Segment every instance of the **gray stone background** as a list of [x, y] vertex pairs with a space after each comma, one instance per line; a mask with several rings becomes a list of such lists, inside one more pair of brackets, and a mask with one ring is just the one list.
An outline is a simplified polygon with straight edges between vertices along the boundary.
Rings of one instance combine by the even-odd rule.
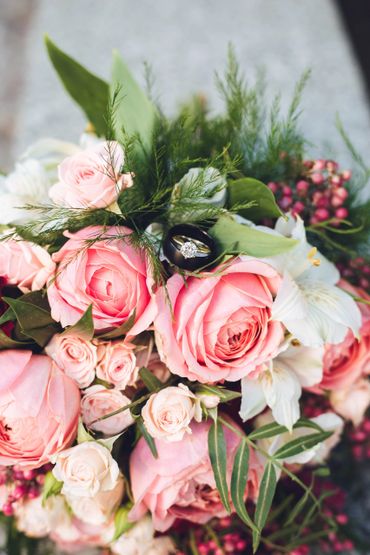
[[336, 155], [343, 164], [349, 164], [349, 158], [335, 128], [335, 114], [339, 113], [354, 143], [370, 165], [370, 113], [360, 71], [333, 0], [57, 0], [0, 0], [0, 168], [8, 170], [29, 143], [45, 135], [76, 142], [85, 124], [83, 116], [64, 92], [47, 58], [43, 45], [43, 34], [47, 32], [59, 46], [99, 75], [109, 79], [110, 56], [113, 48], [118, 48], [139, 80], [143, 81], [143, 62], [147, 61], [152, 66], [156, 79], [156, 90], [163, 106], [170, 114], [196, 90], [208, 96], [215, 111], [222, 107], [214, 86], [214, 71], [224, 69], [228, 42], [233, 42], [242, 68], [252, 80], [257, 67], [263, 66], [266, 70], [272, 94], [280, 90], [287, 103], [297, 80], [305, 68], [312, 68], [313, 74], [305, 92], [301, 124], [312, 143], [312, 155]]

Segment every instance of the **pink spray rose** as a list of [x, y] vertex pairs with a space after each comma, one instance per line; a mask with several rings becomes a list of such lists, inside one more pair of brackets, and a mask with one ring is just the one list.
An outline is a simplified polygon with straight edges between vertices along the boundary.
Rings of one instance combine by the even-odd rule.
[[69, 334], [55, 334], [45, 349], [46, 353], [53, 359], [60, 369], [64, 371], [66, 375], [73, 379], [80, 388], [86, 388], [92, 383], [95, 377], [95, 370], [97, 363], [97, 348], [93, 343], [75, 335]]
[[[319, 385], [315, 388], [315, 391], [346, 389], [355, 383], [361, 376], [370, 374], [370, 306], [363, 303], [358, 304], [362, 317], [362, 325], [360, 329], [360, 339], [357, 339], [350, 330], [342, 343], [334, 345], [327, 345], [324, 356], [324, 370], [323, 379]], [[339, 284], [352, 294], [370, 301], [370, 296], [365, 291], [358, 289], [343, 281]]]
[[362, 421], [365, 415], [366, 411], [370, 404], [370, 384], [368, 379], [360, 379], [346, 388], [331, 391], [330, 402], [336, 412], [344, 418], [351, 421], [357, 427]]
[[240, 257], [223, 269], [214, 272], [201, 279], [194, 277], [187, 278], [186, 284], [182, 275], [176, 274], [167, 281], [168, 300], [166, 291], [162, 288], [157, 292], [158, 312], [154, 324], [156, 335], [156, 344], [162, 360], [172, 372], [186, 378], [204, 383], [224, 380], [235, 381], [245, 376], [259, 365], [274, 356], [283, 337], [283, 329], [281, 324], [271, 320], [271, 309], [273, 302], [273, 296], [280, 281], [280, 277], [274, 268], [263, 262], [245, 257]]
[[17, 285], [24, 294], [34, 291], [42, 289], [51, 276], [55, 271], [55, 264], [47, 251], [40, 246], [27, 241], [17, 240], [10, 240], [0, 241], [0, 276], [6, 277], [8, 283], [12, 285]]
[[[201, 423], [192, 423], [192, 434], [186, 434], [180, 442], [174, 444], [163, 440], [156, 439], [158, 458], [154, 458], [144, 439], [140, 439], [131, 456], [130, 463], [130, 472], [133, 496], [135, 504], [129, 515], [131, 520], [136, 521], [141, 519], [149, 509], [152, 514], [154, 529], [163, 532], [169, 529], [177, 518], [201, 524], [208, 522], [211, 518], [227, 516], [221, 501], [216, 486], [209, 456], [207, 438], [210, 425], [210, 421]], [[250, 451], [250, 461], [248, 483], [246, 494], [254, 499], [258, 490], [261, 467], [254, 453]], [[234, 457], [241, 437], [224, 427], [227, 450], [227, 466], [228, 480], [230, 480]]]
[[[152, 278], [148, 274], [147, 261], [144, 253], [131, 245], [128, 237], [133, 231], [125, 227], [116, 227], [106, 228], [93, 226], [81, 230], [74, 234], [68, 234], [69, 239], [59, 252], [54, 254], [52, 259], [59, 264], [55, 277], [47, 288], [52, 317], [64, 327], [75, 324], [92, 304], [94, 325], [96, 330], [105, 330], [117, 327], [124, 323], [135, 313], [135, 323], [130, 331], [130, 335], [135, 335], [146, 329], [153, 320], [155, 306], [151, 301]], [[89, 245], [88, 241], [98, 239]]]
[[121, 146], [115, 141], [97, 143], [96, 144], [65, 158], [58, 168], [58, 175], [59, 181], [49, 190], [49, 196], [56, 204], [74, 208], [106, 208], [116, 201], [121, 191], [133, 184], [131, 174], [121, 174], [121, 170], [124, 160], [124, 154]]
[[80, 393], [76, 384], [55, 366], [51, 359], [44, 355], [34, 355], [31, 351], [21, 350], [8, 350], [0, 352], [0, 366], [1, 370], [0, 391], [0, 464], [7, 465], [18, 465], [25, 469], [37, 468], [48, 462], [53, 455], [69, 446], [76, 437], [80, 407]]
[[112, 436], [121, 432], [131, 425], [134, 421], [132, 416], [129, 410], [123, 411], [104, 420], [99, 421], [93, 424], [94, 421], [103, 416], [111, 413], [131, 403], [130, 399], [124, 395], [117, 389], [108, 389], [101, 385], [94, 385], [85, 390], [81, 403], [82, 419], [86, 426], [92, 430], [101, 432], [108, 436]]
[[110, 341], [106, 342], [99, 342], [98, 347], [98, 356], [97, 377], [113, 385], [115, 388], [123, 390], [128, 386], [134, 386], [137, 380], [139, 369], [137, 365], [136, 358], [134, 351], [135, 345], [128, 342], [120, 341]]

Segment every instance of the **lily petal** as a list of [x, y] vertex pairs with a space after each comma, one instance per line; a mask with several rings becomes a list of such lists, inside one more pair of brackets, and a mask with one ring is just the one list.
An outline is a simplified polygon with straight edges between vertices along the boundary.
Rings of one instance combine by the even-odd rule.
[[241, 380], [241, 391], [242, 395], [241, 402], [241, 406], [239, 414], [242, 420], [245, 421], [250, 419], [262, 412], [266, 407], [266, 401], [262, 386], [258, 378], [254, 379], [246, 377]]

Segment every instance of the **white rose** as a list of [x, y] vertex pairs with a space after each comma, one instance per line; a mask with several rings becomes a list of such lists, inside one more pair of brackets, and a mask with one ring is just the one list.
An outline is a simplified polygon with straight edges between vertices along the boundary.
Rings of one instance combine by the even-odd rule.
[[42, 505], [42, 496], [25, 501], [18, 504], [15, 513], [17, 524], [17, 529], [22, 532], [27, 536], [35, 538], [39, 538], [47, 536], [51, 530], [50, 526], [48, 510]]
[[56, 464], [53, 470], [53, 473], [56, 479], [63, 482], [62, 494], [71, 495], [93, 497], [99, 492], [113, 490], [116, 486], [119, 476], [119, 469], [117, 463], [113, 458], [109, 450], [98, 442], [88, 441], [70, 448], [58, 454], [55, 459]]
[[131, 403], [130, 399], [124, 395], [117, 389], [108, 389], [101, 385], [94, 385], [85, 390], [81, 403], [82, 419], [86, 426], [92, 430], [101, 432], [107, 436], [112, 436], [121, 432], [134, 423], [134, 420], [129, 410], [123, 411], [104, 420], [99, 421], [93, 424], [94, 421], [103, 416], [114, 412], [122, 407]]
[[170, 441], [180, 441], [183, 437], [185, 433], [191, 433], [190, 423], [194, 416], [195, 410], [195, 396], [186, 385], [180, 384], [176, 387], [168, 387], [163, 389], [157, 393], [152, 394], [142, 410], [142, 415], [146, 429], [153, 438], [161, 438]]
[[91, 384], [95, 377], [95, 370], [97, 363], [97, 348], [93, 343], [75, 335], [63, 334], [55, 334], [45, 349], [46, 353], [52, 358], [60, 369], [68, 376], [75, 381], [80, 388], [86, 388]]
[[113, 490], [99, 492], [93, 497], [85, 497], [70, 495], [66, 496], [67, 501], [75, 516], [84, 522], [89, 524], [100, 525], [106, 523], [112, 516], [122, 499], [124, 490], [124, 481], [120, 476]]
[[162, 536], [158, 538], [154, 538], [154, 530], [152, 520], [148, 517], [144, 517], [130, 530], [110, 546], [111, 551], [115, 555], [169, 555], [175, 552], [175, 547], [171, 538], [167, 536]]

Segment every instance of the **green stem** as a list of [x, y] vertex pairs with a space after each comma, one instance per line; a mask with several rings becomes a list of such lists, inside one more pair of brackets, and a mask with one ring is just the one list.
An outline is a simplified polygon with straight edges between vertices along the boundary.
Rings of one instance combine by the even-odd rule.
[[152, 393], [148, 393], [135, 401], [116, 410], [110, 413], [104, 415], [98, 418], [91, 423], [90, 426], [100, 421], [105, 420], [122, 412], [129, 409], [133, 408], [138, 405], [145, 401], [150, 397]]

